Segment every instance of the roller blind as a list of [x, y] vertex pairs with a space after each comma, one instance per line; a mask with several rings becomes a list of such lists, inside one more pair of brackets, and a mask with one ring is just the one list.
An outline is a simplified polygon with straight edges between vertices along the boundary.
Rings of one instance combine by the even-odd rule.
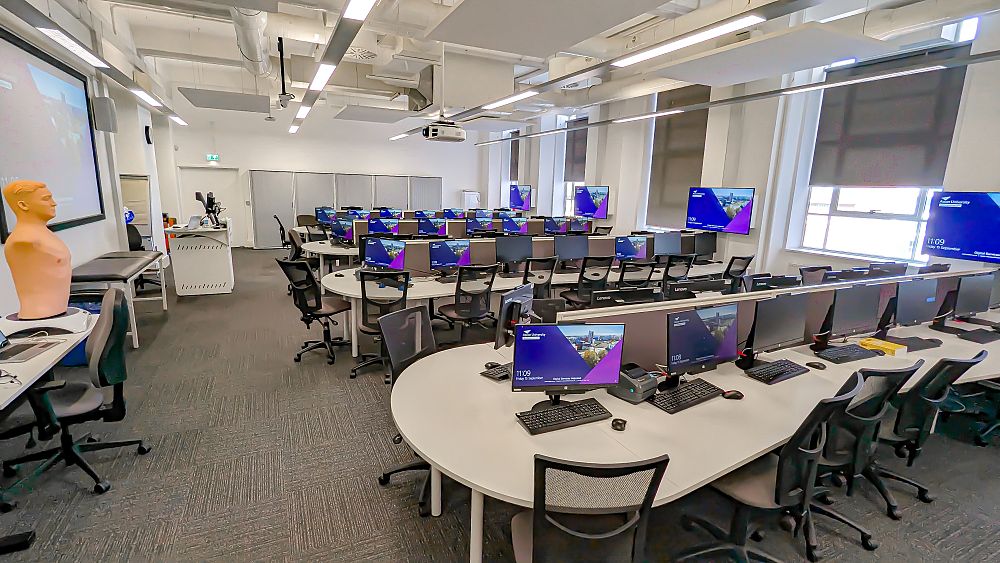
[[[585, 182], [585, 176], [586, 159], [587, 149], [587, 141], [588, 129], [579, 129], [581, 130], [571, 131], [566, 133], [566, 143], [564, 173], [564, 182]], [[567, 122], [567, 128], [570, 128], [588, 124], [588, 118], [581, 118]]]

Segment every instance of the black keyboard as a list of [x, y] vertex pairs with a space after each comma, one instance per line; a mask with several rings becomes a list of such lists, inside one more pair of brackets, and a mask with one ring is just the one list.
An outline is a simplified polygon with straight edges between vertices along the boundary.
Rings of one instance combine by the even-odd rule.
[[700, 378], [696, 378], [673, 389], [658, 393], [646, 400], [658, 408], [670, 414], [675, 414], [690, 407], [722, 395], [722, 389]]
[[787, 359], [782, 359], [767, 363], [747, 369], [744, 373], [751, 378], [766, 384], [774, 384], [808, 372], [808, 369]]
[[603, 420], [611, 417], [611, 413], [606, 410], [594, 397], [583, 400], [558, 404], [547, 408], [516, 413], [517, 419], [531, 435], [534, 435]]
[[497, 380], [509, 379], [513, 374], [513, 362], [506, 364], [491, 368], [481, 372], [480, 375], [488, 377]]
[[815, 353], [817, 357], [836, 364], [840, 364], [873, 358], [883, 355], [875, 351], [866, 349], [856, 344], [841, 345], [843, 346], [831, 347]]
[[0, 360], [7, 360], [33, 347], [36, 344], [12, 344], [0, 350]]

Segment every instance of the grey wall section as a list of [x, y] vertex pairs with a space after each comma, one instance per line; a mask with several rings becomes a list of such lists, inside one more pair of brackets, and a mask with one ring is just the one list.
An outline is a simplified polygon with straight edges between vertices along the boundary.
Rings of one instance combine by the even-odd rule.
[[291, 228], [295, 225], [292, 207], [293, 193], [293, 173], [269, 171], [250, 170], [250, 180], [254, 242], [254, 248], [263, 249], [280, 247], [281, 243], [277, 226], [273, 216], [277, 215], [286, 228]]
[[296, 172], [294, 176], [295, 200], [295, 214], [313, 214], [316, 207], [329, 206], [334, 206], [334, 183], [335, 175], [330, 173], [318, 173]]
[[408, 208], [408, 190], [409, 178], [405, 176], [375, 176], [375, 206], [383, 206], [393, 208], [404, 209]]
[[336, 204], [338, 208], [346, 206], [359, 206], [369, 210], [372, 207], [373, 201], [373, 177], [369, 175], [343, 174], [336, 174]]
[[415, 210], [430, 209], [437, 210], [442, 209], [443, 203], [443, 185], [442, 178], [436, 177], [410, 177], [410, 207]]

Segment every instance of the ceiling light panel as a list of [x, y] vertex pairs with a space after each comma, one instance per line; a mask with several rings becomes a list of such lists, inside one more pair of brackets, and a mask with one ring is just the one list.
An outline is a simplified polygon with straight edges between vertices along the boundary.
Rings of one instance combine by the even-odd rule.
[[109, 68], [109, 66], [94, 54], [58, 29], [44, 28], [37, 28], [44, 34], [90, 65], [97, 68]]
[[538, 95], [539, 92], [532, 90], [527, 90], [511, 96], [483, 106], [481, 107], [485, 110], [491, 110], [499, 108], [521, 100], [523, 100]]
[[626, 67], [688, 47], [738, 31], [766, 21], [763, 17], [755, 15], [749, 15], [731, 21], [681, 38], [612, 62], [613, 67]]

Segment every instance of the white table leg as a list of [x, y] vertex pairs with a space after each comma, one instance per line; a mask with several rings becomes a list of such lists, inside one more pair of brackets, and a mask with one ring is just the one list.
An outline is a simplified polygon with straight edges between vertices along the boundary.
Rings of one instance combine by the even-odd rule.
[[431, 515], [435, 517], [441, 516], [442, 512], [442, 489], [441, 473], [437, 468], [432, 466], [430, 474], [431, 484]]
[[357, 326], [357, 322], [360, 314], [360, 301], [357, 299], [351, 299], [351, 305], [349, 321], [351, 333], [351, 345], [352, 357], [357, 358], [359, 355], [359, 338]]
[[470, 563], [481, 563], [483, 552], [483, 535], [484, 513], [484, 494], [472, 488], [471, 494], [470, 519], [471, 523], [470, 528]]
[[165, 269], [162, 258], [161, 258], [159, 262], [158, 276], [160, 285], [162, 308], [163, 312], [168, 310], [167, 295], [165, 275]]
[[[319, 266], [319, 277], [321, 280], [325, 273], [324, 254], [318, 252]], [[320, 283], [321, 289], [321, 294], [324, 295], [326, 294], [326, 288]]]
[[132, 336], [132, 343], [134, 350], [139, 348], [138, 334], [134, 303], [134, 286], [130, 281], [126, 281], [123, 288], [130, 317], [130, 325]]

